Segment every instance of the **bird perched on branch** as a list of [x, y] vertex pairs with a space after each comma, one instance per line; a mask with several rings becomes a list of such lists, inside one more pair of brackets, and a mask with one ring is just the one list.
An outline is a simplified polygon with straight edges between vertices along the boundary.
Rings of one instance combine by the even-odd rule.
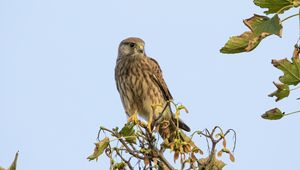
[[[173, 98], [163, 78], [161, 69], [157, 61], [147, 56], [145, 52], [145, 44], [143, 40], [139, 38], [131, 37], [120, 42], [115, 70], [115, 79], [122, 103], [126, 113], [129, 117], [128, 121], [134, 122], [138, 121], [137, 114], [148, 121], [148, 125], [156, 121], [160, 122], [165, 121], [174, 126], [176, 123], [175, 117], [171, 110], [170, 102]], [[179, 128], [180, 128], [186, 131], [190, 131], [190, 129], [183, 121], [179, 120]]]

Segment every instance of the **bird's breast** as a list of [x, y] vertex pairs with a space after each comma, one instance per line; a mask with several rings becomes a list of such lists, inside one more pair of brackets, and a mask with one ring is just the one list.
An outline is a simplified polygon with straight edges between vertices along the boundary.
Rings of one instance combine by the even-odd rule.
[[123, 96], [127, 97], [125, 101], [127, 101], [131, 104], [137, 107], [137, 109], [142, 117], [146, 118], [152, 110], [152, 106], [157, 105], [163, 105], [165, 102], [161, 91], [159, 87], [153, 79], [151, 79], [152, 71], [150, 66], [147, 61], [139, 60], [133, 61], [124, 61], [123, 63], [119, 62], [117, 67], [119, 67], [118, 72], [116, 75], [117, 84], [122, 97]]

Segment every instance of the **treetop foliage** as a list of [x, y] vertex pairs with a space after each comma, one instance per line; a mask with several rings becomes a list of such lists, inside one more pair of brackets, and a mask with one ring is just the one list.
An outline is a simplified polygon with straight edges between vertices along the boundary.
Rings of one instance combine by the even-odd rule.
[[[192, 135], [188, 136], [178, 127], [173, 131], [168, 131], [167, 138], [160, 139], [158, 136], [162, 123], [165, 127], [165, 121], [155, 126], [150, 125], [139, 120], [137, 123], [127, 122], [121, 130], [117, 127], [111, 130], [101, 126], [98, 135], [98, 141], [95, 145], [94, 152], [86, 159], [91, 160], [96, 160], [104, 153], [110, 160], [110, 169], [116, 169], [120, 170], [128, 168], [132, 170], [138, 167], [141, 169], [167, 169], [174, 170], [176, 165], [180, 164], [180, 169], [192, 169], [215, 170], [221, 170], [225, 165], [225, 163], [217, 158], [227, 154], [232, 162], [236, 161], [233, 155], [235, 144], [236, 135], [234, 130], [230, 129], [225, 132], [219, 127], [217, 126], [210, 131], [206, 129], [203, 131], [195, 131]], [[195, 136], [206, 139], [208, 150], [207, 156], [204, 156], [204, 151], [198, 147], [194, 141]], [[233, 133], [234, 139], [233, 149], [228, 149], [226, 136], [231, 133]], [[176, 106], [176, 119], [179, 120], [180, 111], [187, 109], [182, 105]], [[173, 160], [169, 160], [164, 156], [167, 149], [173, 156]], [[101, 140], [99, 139], [101, 135], [105, 136]], [[218, 147], [216, 145], [222, 142], [222, 144]], [[106, 134], [109, 133], [110, 137]]]
[[[220, 49], [220, 53], [231, 54], [245, 52], [249, 52], [255, 49], [263, 39], [271, 35], [275, 35], [281, 38], [282, 34], [283, 27], [282, 23], [287, 20], [294, 17], [298, 16], [299, 22], [299, 30], [300, 28], [300, 9], [298, 13], [297, 13], [287, 17], [282, 20], [279, 15], [283, 15], [285, 11], [286, 11], [292, 8], [296, 8], [300, 6], [300, 0], [254, 0], [254, 4], [262, 8], [266, 8], [267, 9], [264, 13], [271, 16], [260, 15], [254, 14], [254, 16], [248, 19], [243, 20], [244, 24], [251, 30], [245, 32], [238, 36], [234, 36], [230, 37], [225, 46]], [[291, 91], [295, 90], [300, 87], [292, 88], [289, 86], [297, 86], [300, 81], [300, 69], [299, 56], [300, 48], [299, 44], [300, 36], [300, 31], [296, 43], [293, 48], [294, 50], [291, 60], [286, 58], [282, 59], [273, 59], [271, 63], [276, 68], [282, 71], [283, 75], [279, 77], [280, 83], [273, 82], [277, 89], [277, 90], [267, 96], [271, 97], [276, 97], [275, 101], [277, 102], [289, 96]], [[286, 114], [279, 109], [275, 108], [267, 111], [262, 115], [262, 118], [272, 120], [276, 120], [280, 119], [285, 116], [300, 112], [298, 111]]]

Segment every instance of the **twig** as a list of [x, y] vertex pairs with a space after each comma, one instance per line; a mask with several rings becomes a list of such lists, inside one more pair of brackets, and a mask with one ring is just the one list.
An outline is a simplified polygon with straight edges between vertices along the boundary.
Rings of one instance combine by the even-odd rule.
[[[151, 133], [147, 127], [143, 127], [147, 133], [145, 134], [141, 129], [141, 131], [143, 134], [144, 135], [147, 137], [149, 144], [149, 145], [154, 152], [158, 154], [158, 158], [168, 167], [168, 169], [172, 170], [176, 170], [175, 169], [167, 160], [161, 152], [160, 153], [157, 147], [152, 145], [152, 137]], [[153, 158], [154, 158], [152, 154], [151, 160]]]
[[134, 170], [134, 169], [129, 161], [128, 161], [122, 156], [117, 148], [115, 150], [117, 155], [127, 164], [130, 170]]
[[132, 150], [127, 144], [121, 137], [119, 134], [119, 133], [112, 131], [106, 128], [103, 128], [101, 129], [109, 132], [118, 138], [120, 138], [117, 140], [119, 140], [130, 154], [135, 157], [143, 160], [144, 158], [144, 157], [136, 153], [136, 151]]
[[159, 151], [158, 148], [154, 147], [154, 149], [158, 155], [158, 158], [171, 170], [175, 170], [175, 169], [167, 160], [162, 153], [158, 152]]
[[298, 16], [299, 16], [299, 13], [295, 14], [294, 14], [283, 19], [281, 22], [283, 22], [293, 17]]

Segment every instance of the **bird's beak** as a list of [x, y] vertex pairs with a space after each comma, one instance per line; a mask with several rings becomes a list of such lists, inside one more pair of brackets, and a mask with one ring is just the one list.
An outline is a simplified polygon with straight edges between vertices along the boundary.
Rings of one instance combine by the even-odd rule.
[[138, 47], [138, 51], [141, 53], [145, 52], [144, 51], [144, 46], [142, 44], [138, 44], [137, 47]]
[[139, 43], [138, 47], [140, 50], [144, 50], [144, 46], [140, 44]]

